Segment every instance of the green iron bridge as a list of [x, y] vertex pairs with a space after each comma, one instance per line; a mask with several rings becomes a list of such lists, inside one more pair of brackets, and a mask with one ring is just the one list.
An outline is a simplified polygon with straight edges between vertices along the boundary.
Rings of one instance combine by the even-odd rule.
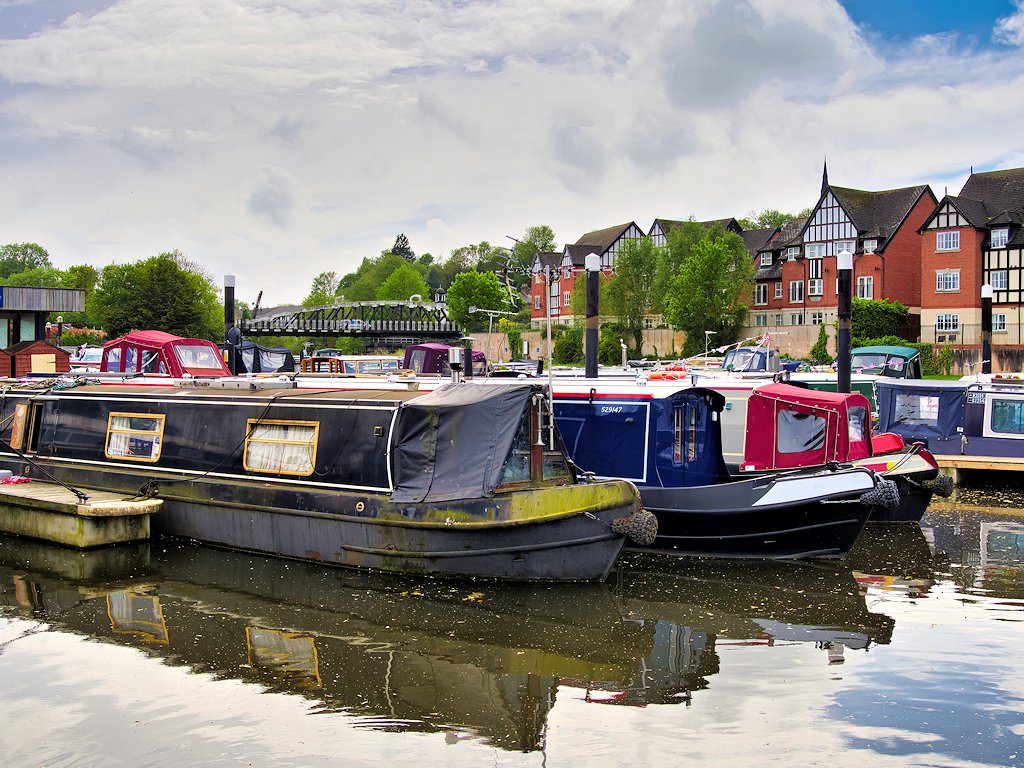
[[426, 302], [410, 301], [379, 301], [375, 302], [349, 302], [315, 307], [243, 320], [237, 324], [245, 335], [256, 336], [346, 336], [386, 340], [399, 338], [406, 340], [427, 339], [432, 340], [457, 339], [463, 335], [462, 329], [448, 318], [446, 305]]

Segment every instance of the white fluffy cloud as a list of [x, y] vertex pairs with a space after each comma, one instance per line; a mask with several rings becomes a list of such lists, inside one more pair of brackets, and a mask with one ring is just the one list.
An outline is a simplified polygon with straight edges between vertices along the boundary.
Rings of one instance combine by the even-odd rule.
[[[1017, 49], [958, 53], [935, 37], [884, 55], [870, 46], [835, 0], [671, 0], [323, 1], [121, 0], [0, 41], [0, 204], [11, 213], [2, 242], [39, 241], [59, 266], [135, 259], [178, 248], [216, 273], [236, 272], [242, 300], [264, 290], [264, 304], [298, 301], [319, 271], [348, 272], [405, 232], [415, 250], [443, 257], [451, 248], [485, 239], [497, 244], [535, 224], [549, 224], [563, 243], [593, 229], [634, 220], [646, 228], [653, 218], [719, 218], [767, 207], [795, 211], [814, 202], [826, 153], [833, 182], [876, 190], [926, 182], [958, 188], [968, 167], [999, 166], [1021, 156], [1024, 141], [1007, 127], [1020, 123], [1018, 100], [1006, 98], [1024, 74]], [[1021, 43], [1020, 11], [993, 30], [999, 40]]]

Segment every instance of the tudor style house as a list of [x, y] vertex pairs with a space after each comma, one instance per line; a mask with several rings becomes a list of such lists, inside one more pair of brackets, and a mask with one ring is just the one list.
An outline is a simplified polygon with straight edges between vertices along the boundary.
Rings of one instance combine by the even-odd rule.
[[[547, 310], [546, 302], [550, 301], [552, 324], [572, 325], [576, 318], [571, 313], [572, 294], [577, 275], [585, 270], [586, 255], [595, 254], [599, 256], [602, 271], [609, 272], [613, 269], [616, 255], [627, 240], [640, 240], [644, 235], [634, 221], [630, 223], [588, 233], [573, 244], [566, 245], [561, 253], [539, 254], [535, 257], [532, 272], [532, 299], [531, 326], [535, 329], [542, 328], [546, 322]], [[550, 277], [550, 282], [545, 291], [545, 266]]]
[[755, 263], [755, 294], [749, 324], [757, 327], [818, 325], [835, 322], [838, 308], [837, 285], [837, 255], [846, 249], [854, 255], [853, 285], [856, 297], [867, 299], [892, 299], [909, 307], [914, 325], [921, 314], [920, 260], [921, 236], [919, 229], [936, 204], [936, 198], [928, 185], [875, 192], [838, 187], [828, 184], [827, 169], [824, 173], [820, 198], [809, 217], [791, 220], [759, 248]]
[[[659, 219], [654, 220], [648, 232], [648, 236], [652, 239], [655, 246], [659, 247], [667, 245], [667, 236], [670, 230], [681, 227], [686, 221]], [[724, 219], [701, 222], [697, 222], [707, 229], [716, 224], [720, 225], [726, 231], [730, 231], [742, 235], [743, 231], [741, 226], [735, 218]]]
[[958, 196], [944, 196], [920, 228], [923, 234], [921, 257], [922, 341], [958, 344], [978, 344], [981, 340], [981, 287], [987, 283], [993, 288], [992, 344], [1021, 344], [1021, 317], [1024, 300], [1024, 230], [1021, 225], [1024, 214], [1024, 168], [971, 174]]

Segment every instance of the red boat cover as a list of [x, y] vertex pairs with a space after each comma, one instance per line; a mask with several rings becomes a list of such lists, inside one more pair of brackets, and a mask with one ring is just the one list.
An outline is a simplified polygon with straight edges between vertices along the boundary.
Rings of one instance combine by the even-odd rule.
[[151, 330], [147, 331], [134, 331], [124, 336], [105, 343], [100, 372], [141, 373], [165, 374], [178, 378], [188, 375], [195, 376], [231, 376], [217, 346], [211, 342], [201, 339], [179, 337], [160, 331]]
[[872, 453], [870, 430], [870, 402], [860, 393], [845, 394], [812, 390], [784, 384], [767, 384], [754, 389], [748, 401], [744, 464], [746, 470], [783, 469], [817, 465], [832, 461], [846, 461], [869, 457]]

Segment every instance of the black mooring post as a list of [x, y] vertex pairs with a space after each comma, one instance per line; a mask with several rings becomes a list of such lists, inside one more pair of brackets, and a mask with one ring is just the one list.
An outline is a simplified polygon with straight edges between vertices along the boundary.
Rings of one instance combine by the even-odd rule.
[[231, 331], [235, 326], [235, 275], [224, 275], [224, 313], [225, 323], [226, 363], [232, 375], [238, 375], [238, 349], [235, 340], [238, 334]]
[[993, 287], [989, 284], [984, 284], [981, 289], [982, 303], [982, 365], [981, 372], [987, 374], [992, 374], [992, 352], [991, 348], [992, 316]]
[[596, 378], [598, 374], [599, 316], [599, 293], [600, 259], [597, 254], [588, 254], [585, 259], [586, 271], [586, 320], [584, 344], [585, 350], [585, 374], [587, 378]]
[[837, 391], [841, 393], [851, 393], [851, 362], [852, 344], [851, 340], [852, 320], [852, 287], [853, 253], [844, 250], [837, 255], [838, 279], [838, 313], [837, 336], [837, 372], [838, 376]]

